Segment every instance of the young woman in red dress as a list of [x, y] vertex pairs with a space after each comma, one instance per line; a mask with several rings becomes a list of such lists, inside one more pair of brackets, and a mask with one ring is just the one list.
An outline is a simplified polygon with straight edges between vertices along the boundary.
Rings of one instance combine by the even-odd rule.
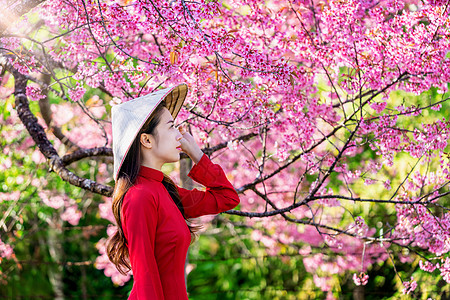
[[[134, 282], [129, 299], [188, 299], [186, 289], [184, 275], [185, 259], [195, 228], [190, 225], [188, 219], [210, 214], [216, 214], [236, 207], [239, 203], [239, 197], [220, 166], [211, 162], [209, 158], [203, 153], [191, 135], [182, 128], [176, 129], [174, 119], [178, 113], [187, 94], [187, 86], [183, 84], [167, 89], [158, 91], [149, 95], [114, 106], [112, 113], [114, 167], [115, 186], [113, 196], [113, 211], [119, 229], [110, 240], [107, 249], [109, 258], [122, 274], [132, 270]], [[164, 164], [179, 161], [181, 151], [185, 152], [195, 164], [188, 175], [194, 180], [206, 187], [205, 191], [184, 189], [177, 186], [168, 176], [161, 172], [161, 168]]]

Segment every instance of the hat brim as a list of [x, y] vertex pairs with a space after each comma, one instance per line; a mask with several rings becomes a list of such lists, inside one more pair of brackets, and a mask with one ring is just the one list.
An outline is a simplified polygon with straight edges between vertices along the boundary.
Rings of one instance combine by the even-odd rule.
[[182, 84], [177, 86], [170, 90], [167, 94], [161, 101], [165, 101], [167, 109], [171, 112], [173, 118], [175, 119], [181, 109], [187, 94], [188, 90], [188, 88], [186, 84]]
[[[114, 165], [114, 180], [117, 181], [119, 173], [124, 161], [127, 156], [132, 144], [143, 126], [151, 116], [156, 108], [162, 101], [166, 101], [166, 106], [174, 119], [175, 119], [181, 109], [188, 92], [188, 88], [186, 84], [182, 84], [162, 90], [157, 91], [148, 95], [125, 102], [124, 105], [130, 102], [136, 105], [135, 101], [138, 101], [142, 98], [147, 98], [159, 93], [157, 101], [152, 103], [152, 107], [146, 113], [146, 117], [140, 119], [138, 122], [131, 126], [131, 132], [127, 132], [120, 140], [122, 144], [118, 144], [114, 139], [114, 129], [119, 130], [123, 129], [123, 125], [118, 128], [114, 122], [114, 111], [119, 110], [115, 107], [113, 107], [113, 114], [112, 120], [113, 124], [113, 143]], [[128, 110], [125, 107], [121, 109]], [[123, 146], [127, 147], [125, 151]], [[130, 131], [129, 128], [126, 129]]]

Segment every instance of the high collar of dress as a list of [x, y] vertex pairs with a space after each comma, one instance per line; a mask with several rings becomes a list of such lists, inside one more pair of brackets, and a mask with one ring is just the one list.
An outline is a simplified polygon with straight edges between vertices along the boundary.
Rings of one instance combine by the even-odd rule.
[[140, 167], [139, 176], [152, 180], [155, 180], [159, 182], [162, 182], [164, 177], [164, 173], [159, 170], [154, 169], [149, 167], [143, 166]]

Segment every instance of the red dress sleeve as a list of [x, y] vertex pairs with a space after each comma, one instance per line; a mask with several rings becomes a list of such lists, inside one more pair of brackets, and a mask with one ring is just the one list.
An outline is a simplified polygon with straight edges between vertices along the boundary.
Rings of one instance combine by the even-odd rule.
[[136, 190], [133, 191], [129, 190], [125, 197], [123, 205], [123, 220], [126, 230], [126, 236], [128, 245], [130, 261], [133, 271], [135, 295], [137, 299], [164, 299], [164, 296], [159, 274], [158, 268], [155, 257], [155, 238], [158, 219], [158, 205], [153, 197]]
[[191, 170], [188, 175], [192, 179], [206, 187], [206, 191], [200, 191], [197, 189], [189, 190], [179, 187], [178, 189], [183, 206], [186, 218], [194, 218], [205, 215], [211, 214], [215, 214], [226, 211], [235, 207], [240, 203], [239, 197], [233, 186], [227, 179], [225, 174], [220, 166], [211, 162], [207, 155], [205, 153], [200, 160]]

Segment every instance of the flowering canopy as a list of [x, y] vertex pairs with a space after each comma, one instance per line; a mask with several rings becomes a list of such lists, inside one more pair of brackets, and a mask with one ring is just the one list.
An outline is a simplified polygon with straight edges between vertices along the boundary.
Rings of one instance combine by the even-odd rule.
[[[18, 115], [54, 171], [69, 183], [106, 196], [111, 196], [110, 176], [94, 182], [71, 172], [68, 165], [81, 159], [111, 154], [108, 110], [110, 106], [150, 92], [159, 87], [186, 81], [191, 91], [178, 119], [196, 128], [196, 136], [206, 151], [223, 166], [241, 197], [241, 208], [227, 213], [243, 216], [255, 228], [253, 237], [276, 253], [282, 244], [296, 245], [301, 253], [310, 253], [312, 247], [325, 245], [327, 251], [304, 259], [306, 270], [315, 274], [315, 283], [324, 290], [330, 290], [329, 276], [352, 269], [356, 285], [365, 284], [369, 280], [364, 272], [371, 263], [389, 258], [391, 247], [403, 247], [423, 255], [420, 268], [432, 272], [437, 268], [446, 281], [450, 283], [450, 219], [447, 196], [450, 177], [448, 151], [449, 120], [438, 112], [448, 105], [450, 23], [447, 1], [384, 0], [242, 1], [77, 0], [11, 1], [2, 0], [1, 5], [21, 19], [0, 26], [0, 49], [3, 86], [11, 74], [15, 80], [14, 94]], [[28, 100], [40, 101], [45, 132], [28, 110]], [[65, 133], [59, 128], [75, 116], [74, 107], [87, 118]], [[412, 292], [417, 284], [412, 280], [404, 285], [406, 293]], [[66, 147], [62, 156], [54, 149], [62, 143]], [[50, 107], [48, 97], [62, 99]], [[100, 210], [105, 218], [110, 218], [104, 207]], [[47, 138], [59, 140], [52, 145]], [[9, 95], [6, 89], [1, 97]]]

